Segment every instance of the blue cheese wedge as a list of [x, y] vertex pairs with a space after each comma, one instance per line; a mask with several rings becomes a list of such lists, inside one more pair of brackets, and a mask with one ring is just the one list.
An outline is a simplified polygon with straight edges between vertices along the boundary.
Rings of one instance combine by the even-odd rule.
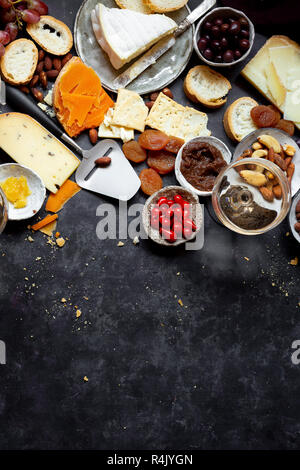
[[177, 27], [176, 22], [167, 16], [159, 14], [154, 14], [148, 15], [127, 9], [107, 8], [103, 4], [99, 3], [92, 12], [91, 17], [92, 25], [95, 36], [100, 46], [108, 55], [111, 63], [115, 69], [119, 69], [124, 65], [147, 50], [162, 38], [174, 32]]
[[40, 176], [47, 189], [53, 193], [56, 193], [62, 184], [67, 180], [80, 164], [80, 160], [66, 147], [36, 121], [27, 115], [19, 113], [6, 113], [0, 115], [0, 147], [15, 161], [20, 164], [24, 165], [33, 170]]

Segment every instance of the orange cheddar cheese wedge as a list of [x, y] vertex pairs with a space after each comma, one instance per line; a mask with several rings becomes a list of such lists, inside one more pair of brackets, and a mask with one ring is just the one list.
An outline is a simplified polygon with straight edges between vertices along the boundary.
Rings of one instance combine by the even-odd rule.
[[97, 127], [101, 124], [108, 109], [114, 105], [113, 101], [102, 87], [100, 79], [93, 69], [84, 64], [79, 57], [73, 57], [62, 69], [55, 83], [53, 96], [56, 115], [62, 125], [69, 136], [74, 137], [81, 133], [83, 130]]

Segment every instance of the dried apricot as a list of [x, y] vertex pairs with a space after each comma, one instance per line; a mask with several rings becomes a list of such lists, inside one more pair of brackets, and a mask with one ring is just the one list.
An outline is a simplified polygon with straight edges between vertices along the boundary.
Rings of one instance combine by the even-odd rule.
[[169, 139], [168, 143], [166, 144], [165, 149], [166, 150], [173, 153], [177, 154], [182, 146], [184, 145], [185, 141], [182, 139], [176, 137], [170, 136]]
[[167, 144], [169, 140], [169, 137], [161, 131], [149, 129], [149, 130], [144, 131], [139, 137], [138, 141], [141, 146], [145, 149], [150, 150], [160, 150], [164, 148]]
[[174, 154], [163, 149], [164, 150], [156, 151], [149, 151], [147, 162], [148, 166], [152, 168], [158, 172], [158, 173], [163, 175], [171, 172], [174, 170], [176, 157], [175, 158]]
[[269, 108], [268, 106], [260, 105], [251, 109], [250, 114], [253, 121], [256, 125], [256, 126], [260, 128], [267, 127], [274, 127], [276, 122], [277, 122], [277, 116], [274, 110]]
[[278, 123], [277, 123], [275, 127], [278, 129], [282, 130], [289, 134], [291, 136], [293, 136], [295, 131], [295, 127], [293, 122], [288, 120], [282, 119], [280, 119]]
[[128, 142], [124, 143], [122, 149], [127, 159], [135, 163], [140, 163], [146, 160], [147, 156], [147, 152], [140, 145], [137, 141], [133, 140]]
[[150, 168], [148, 169], [143, 169], [140, 174], [139, 177], [141, 181], [141, 188], [144, 193], [149, 196], [153, 194], [162, 188], [163, 184], [162, 180], [160, 176], [154, 169]]
[[281, 117], [281, 113], [280, 112], [276, 107], [277, 106], [272, 105], [268, 105], [268, 108], [274, 111], [276, 115], [276, 120], [274, 124], [276, 127], [276, 124], [280, 121]]

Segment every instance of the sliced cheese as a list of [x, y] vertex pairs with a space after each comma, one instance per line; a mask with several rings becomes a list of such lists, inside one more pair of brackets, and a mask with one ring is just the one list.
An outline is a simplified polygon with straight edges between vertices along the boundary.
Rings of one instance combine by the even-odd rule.
[[146, 119], [149, 111], [147, 107], [141, 97], [135, 92], [128, 90], [124, 89], [120, 89], [118, 93], [117, 99], [114, 110], [113, 117], [111, 123], [115, 125], [126, 127], [131, 129], [135, 129], [141, 132], [144, 131]]
[[186, 141], [198, 136], [208, 136], [212, 133], [206, 128], [208, 119], [206, 114], [189, 107], [184, 107], [162, 93], [160, 93], [151, 110], [146, 121], [147, 125], [153, 128], [161, 131], [168, 135], [180, 138]]
[[185, 111], [183, 117], [180, 127], [179, 133], [181, 132], [182, 139], [186, 141], [190, 140], [195, 137], [200, 136], [210, 136], [211, 132], [207, 128], [208, 118], [206, 114], [202, 112], [200, 112], [193, 108], [189, 107], [185, 107]]
[[26, 166], [35, 171], [41, 178], [48, 190], [55, 193], [76, 169], [80, 165], [80, 160], [66, 147], [36, 121], [27, 115], [18, 113], [7, 113], [0, 115], [0, 147], [18, 163]]
[[291, 91], [286, 92], [286, 97], [284, 107], [284, 119], [290, 120], [296, 123], [300, 122], [300, 86], [298, 89]]
[[154, 44], [164, 37], [173, 32], [177, 27], [176, 22], [167, 16], [159, 14], [154, 14], [148, 15], [127, 9], [107, 8], [103, 4], [99, 3], [92, 12], [91, 17], [92, 25], [95, 36], [101, 48], [108, 54], [110, 61], [114, 68], [118, 69], [148, 49]]
[[123, 140], [124, 143], [134, 139], [134, 130], [126, 127], [118, 126], [112, 124], [112, 121], [114, 110], [112, 107], [107, 112], [102, 123], [99, 128], [98, 135], [101, 138], [115, 138]]
[[[295, 83], [300, 77], [300, 45], [290, 39], [286, 36], [276, 35], [271, 37], [248, 63], [240, 73], [267, 98], [281, 110], [287, 116], [293, 116], [298, 115], [295, 109], [291, 102], [291, 96], [286, 97], [287, 91], [291, 91], [295, 87]], [[300, 130], [300, 118], [294, 123]], [[291, 105], [293, 109], [288, 109]], [[273, 63], [273, 67], [269, 66]]]
[[87, 96], [74, 93], [65, 93], [63, 96], [63, 102], [65, 107], [69, 110], [69, 114], [67, 124], [69, 126], [71, 126], [73, 122], [77, 122], [78, 126], [82, 126], [95, 101], [95, 96]]
[[300, 53], [297, 52], [296, 48], [292, 45], [287, 45], [289, 46], [273, 47], [269, 48], [269, 53], [270, 61], [273, 63], [279, 78], [284, 87], [287, 88], [288, 82], [288, 72], [291, 66], [295, 67], [300, 66]]
[[278, 75], [274, 65], [273, 62], [268, 62], [265, 67], [265, 72], [267, 80], [267, 84], [270, 92], [275, 102], [278, 107], [282, 106], [285, 100], [286, 90], [281, 81]]

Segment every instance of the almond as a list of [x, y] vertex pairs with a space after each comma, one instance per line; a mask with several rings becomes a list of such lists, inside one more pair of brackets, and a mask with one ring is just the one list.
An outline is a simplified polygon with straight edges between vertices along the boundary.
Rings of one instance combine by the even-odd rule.
[[47, 76], [45, 71], [41, 71], [39, 77], [41, 84], [44, 89], [47, 89], [48, 81]]
[[41, 60], [42, 62], [45, 56], [45, 51], [43, 50], [39, 50], [38, 55], [38, 59], [39, 63]]
[[59, 71], [61, 70], [62, 66], [62, 64], [61, 59], [57, 58], [56, 58], [54, 59], [53, 60], [53, 65], [54, 69], [58, 70]]
[[42, 62], [39, 62], [36, 69], [36, 73], [39, 74], [44, 68], [44, 61], [40, 61]]
[[273, 186], [273, 192], [275, 196], [276, 199], [281, 199], [282, 197], [282, 190], [280, 184], [276, 184], [278, 185]]
[[70, 53], [68, 53], [62, 60], [62, 66], [63, 66], [74, 56]]
[[96, 129], [91, 129], [89, 130], [89, 134], [90, 142], [94, 145], [95, 145], [98, 139], [98, 134]]
[[32, 88], [31, 91], [36, 100], [40, 102], [43, 101], [43, 93], [39, 90], [36, 88]]
[[29, 94], [30, 92], [29, 88], [27, 86], [23, 85], [19, 86], [20, 91], [21, 91], [26, 94]]
[[56, 79], [59, 73], [59, 71], [54, 69], [50, 70], [49, 69], [46, 73], [48, 78], [51, 80]]
[[40, 78], [39, 79], [39, 75], [34, 75], [30, 82], [29, 86], [31, 87], [35, 87], [38, 83]]
[[101, 157], [95, 160], [95, 165], [104, 168], [102, 167], [106, 167], [109, 166], [111, 162], [111, 158], [107, 156], [105, 157]]
[[50, 57], [48, 56], [46, 56], [44, 60], [44, 65], [46, 70], [48, 71], [52, 69], [52, 61]]
[[267, 188], [268, 187], [263, 186], [259, 188], [259, 190], [261, 193], [264, 199], [268, 201], [269, 202], [273, 202], [274, 198], [274, 195], [272, 190]]

